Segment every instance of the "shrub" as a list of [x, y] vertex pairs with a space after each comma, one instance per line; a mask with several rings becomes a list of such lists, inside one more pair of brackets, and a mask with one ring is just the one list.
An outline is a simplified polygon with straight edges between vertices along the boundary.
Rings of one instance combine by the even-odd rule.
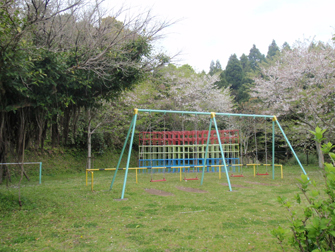
[[[301, 207], [300, 212], [295, 211], [292, 207], [292, 202], [283, 197], [278, 197], [278, 202], [289, 212], [290, 228], [289, 230], [279, 227], [271, 231], [272, 235], [277, 238], [278, 242], [284, 251], [283, 242], [287, 237], [287, 233], [291, 233], [289, 243], [299, 251], [335, 251], [335, 166], [335, 153], [330, 152], [335, 146], [329, 142], [322, 145], [322, 149], [323, 153], [328, 155], [331, 162], [325, 164], [325, 170], [323, 171], [325, 180], [324, 189], [322, 185], [318, 185], [310, 180], [307, 175], [301, 175], [301, 179], [298, 179], [298, 186], [301, 192], [296, 195], [295, 200]], [[321, 135], [314, 135], [319, 141], [323, 140], [323, 131]], [[307, 200], [307, 206], [302, 206], [302, 200], [301, 196]], [[310, 189], [312, 184], [316, 189]]]
[[[316, 154], [309, 154], [308, 159], [308, 164], [317, 165], [318, 163], [318, 158]], [[297, 152], [299, 153], [296, 153], [299, 159], [302, 164], [307, 164], [307, 158], [306, 154], [302, 152]], [[298, 165], [298, 163], [295, 157], [293, 156], [288, 160], [287, 165]]]

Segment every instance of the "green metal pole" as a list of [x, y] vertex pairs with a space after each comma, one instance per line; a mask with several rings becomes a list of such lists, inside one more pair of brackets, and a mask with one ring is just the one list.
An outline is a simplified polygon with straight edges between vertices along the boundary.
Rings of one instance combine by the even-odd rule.
[[275, 176], [274, 174], [275, 168], [274, 169], [275, 157], [275, 121], [273, 118], [272, 123], [272, 168], [273, 180]]
[[204, 174], [205, 172], [205, 168], [207, 160], [207, 156], [209, 143], [211, 131], [212, 122], [212, 118], [211, 117], [210, 121], [208, 133], [207, 142], [206, 148], [204, 161], [203, 165], [202, 176], [201, 181], [201, 185], [203, 185]]
[[39, 184], [41, 184], [42, 172], [42, 162], [40, 162], [39, 173]]
[[225, 170], [228, 183], [229, 187], [229, 191], [233, 191], [232, 190], [229, 177], [228, 170], [226, 164], [225, 158], [222, 146], [220, 138], [220, 135], [218, 130], [216, 121], [215, 117], [215, 113], [212, 114], [213, 118], [214, 124], [216, 131], [216, 133], [217, 135], [220, 148], [221, 154], [223, 161]]
[[139, 110], [135, 109], [134, 116], [133, 126], [131, 139], [130, 140], [130, 144], [129, 148], [127, 161], [125, 174], [123, 187], [121, 197], [121, 199], [124, 199], [124, 195], [126, 186], [128, 171], [130, 160], [132, 147], [133, 141], [135, 130], [137, 117], [138, 111]]
[[[207, 115], [211, 115], [212, 112], [205, 112], [187, 111], [182, 111], [164, 110], [160, 110], [142, 109], [138, 109], [138, 112], [144, 112], [163, 113], [173, 113], [184, 114], [188, 114]], [[235, 116], [254, 117], [273, 118], [273, 116], [271, 115], [262, 115], [246, 114], [242, 114], [224, 113], [217, 113], [215, 112], [216, 115], [231, 116]]]
[[131, 122], [126, 138], [126, 140], [125, 140], [123, 148], [121, 153], [119, 159], [114, 175], [110, 186], [110, 190], [112, 190], [113, 184], [114, 184], [117, 173], [118, 170], [124, 153], [126, 146], [126, 145], [128, 141], [131, 130], [134, 123], [135, 115], [134, 115]]
[[294, 150], [289, 141], [281, 126], [278, 121], [276, 117], [274, 117], [274, 119], [276, 122], [284, 137], [292, 152], [301, 168], [304, 174], [307, 175], [307, 174], [302, 165]]

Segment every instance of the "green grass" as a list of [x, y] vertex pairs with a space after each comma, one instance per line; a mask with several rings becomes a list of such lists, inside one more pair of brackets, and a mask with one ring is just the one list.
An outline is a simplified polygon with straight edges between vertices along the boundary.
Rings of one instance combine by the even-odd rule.
[[[21, 189], [23, 206], [20, 211], [17, 203], [18, 191], [15, 182], [8, 188], [0, 185], [0, 251], [137, 251], [141, 252], [162, 251], [282, 251], [269, 231], [279, 225], [288, 227], [287, 212], [275, 201], [278, 196], [292, 197], [297, 193], [296, 180], [301, 173], [298, 166], [284, 167], [284, 179], [282, 180], [278, 171], [274, 181], [271, 176], [253, 177], [252, 169], [244, 170], [245, 178], [231, 178], [232, 185], [241, 185], [249, 188], [233, 187], [233, 192], [228, 192], [228, 186], [222, 186], [228, 181], [224, 173], [220, 181], [217, 173], [206, 173], [203, 186], [197, 181], [179, 182], [179, 174], [165, 174], [167, 181], [159, 183], [150, 183], [150, 174], [138, 174], [139, 183], [135, 184], [135, 171], [129, 171], [125, 196], [129, 200], [123, 201], [114, 201], [120, 198], [124, 176], [124, 171], [119, 171], [112, 191], [109, 191], [113, 171], [98, 171], [94, 173], [94, 192], [91, 191], [90, 178], [88, 186], [85, 185], [85, 173], [44, 176], [41, 185], [36, 184], [37, 178], [31, 182], [24, 181]], [[305, 167], [311, 178], [317, 181], [323, 180], [316, 167]], [[148, 194], [146, 188], [157, 189], [173, 193], [174, 196], [160, 196]], [[193, 193], [177, 190], [177, 186], [190, 187], [208, 191], [206, 193]], [[277, 186], [268, 186], [247, 183], [249, 181], [269, 184]], [[163, 178], [161, 174], [154, 174], [155, 179]], [[283, 244], [288, 251], [293, 251], [288, 245]]]

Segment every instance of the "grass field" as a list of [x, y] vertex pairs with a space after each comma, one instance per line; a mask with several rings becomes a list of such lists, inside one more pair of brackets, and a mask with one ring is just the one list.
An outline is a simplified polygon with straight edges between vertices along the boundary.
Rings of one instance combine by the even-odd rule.
[[[8, 189], [5, 185], [0, 186], [0, 251], [166, 251], [282, 251], [277, 242], [270, 234], [270, 230], [281, 225], [288, 228], [287, 212], [277, 203], [276, 198], [281, 195], [291, 199], [298, 192], [296, 180], [302, 172], [298, 166], [284, 166], [284, 179], [280, 179], [280, 173], [277, 169], [275, 180], [270, 176], [258, 176], [254, 179], [252, 169], [244, 169], [244, 178], [230, 178], [234, 191], [229, 193], [225, 173], [220, 181], [217, 173], [206, 173], [203, 187], [199, 181], [180, 182], [178, 173], [165, 175], [167, 182], [150, 183], [150, 174], [139, 174], [139, 183], [135, 184], [135, 172], [130, 170], [125, 195], [128, 200], [116, 201], [121, 195], [124, 172], [120, 170], [112, 191], [109, 190], [113, 172], [109, 171], [94, 172], [94, 189], [92, 193], [90, 183], [85, 187], [85, 173], [43, 176], [42, 185], [37, 184], [38, 178], [30, 182], [24, 181], [22, 189], [23, 206], [20, 211], [17, 202], [17, 187], [14, 182]], [[316, 167], [308, 166], [306, 170], [311, 179], [321, 182], [322, 178]], [[145, 189], [155, 189], [171, 193], [171, 196], [161, 196], [148, 193]], [[207, 192], [201, 193], [179, 190], [180, 187], [199, 189]], [[155, 174], [154, 179], [162, 179], [162, 174]], [[285, 244], [286, 251], [292, 251], [292, 248]]]

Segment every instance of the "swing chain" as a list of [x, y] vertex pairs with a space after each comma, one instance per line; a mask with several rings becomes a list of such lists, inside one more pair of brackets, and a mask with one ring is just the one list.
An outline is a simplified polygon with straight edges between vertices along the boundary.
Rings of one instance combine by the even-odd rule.
[[254, 118], [254, 128], [255, 142], [255, 148], [256, 154], [255, 152], [256, 156], [256, 162], [254, 163], [258, 163], [258, 153], [257, 144], [257, 140], [256, 133], [257, 135], [256, 128], [256, 118]]

